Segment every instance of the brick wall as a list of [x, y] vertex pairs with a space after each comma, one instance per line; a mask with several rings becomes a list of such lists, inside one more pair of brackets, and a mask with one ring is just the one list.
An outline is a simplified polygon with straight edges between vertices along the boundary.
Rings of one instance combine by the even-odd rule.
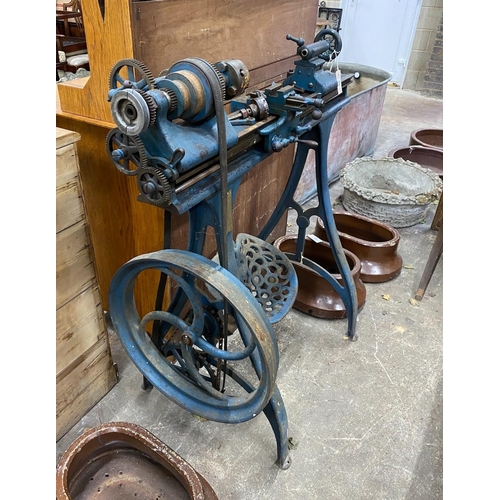
[[441, 21], [437, 31], [433, 49], [428, 65], [421, 91], [423, 94], [434, 97], [443, 98], [443, 20], [441, 16]]
[[442, 98], [443, 84], [443, 61], [442, 57], [443, 45], [443, 0], [423, 0], [421, 9], [406, 73], [402, 88], [414, 90], [431, 95]]

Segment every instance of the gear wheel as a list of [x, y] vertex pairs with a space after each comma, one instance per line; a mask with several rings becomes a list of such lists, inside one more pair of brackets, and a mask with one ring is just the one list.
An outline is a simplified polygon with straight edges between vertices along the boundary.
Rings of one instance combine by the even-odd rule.
[[156, 206], [162, 206], [169, 205], [171, 200], [171, 189], [167, 178], [161, 170], [148, 166], [141, 169], [141, 170], [137, 177], [137, 182], [139, 190], [142, 196], [145, 197], [147, 202]]
[[151, 96], [145, 92], [141, 90], [137, 90], [137, 91], [144, 99], [148, 107], [150, 114], [149, 126], [151, 126], [155, 123], [156, 119], [157, 104]]
[[225, 100], [229, 98], [226, 94], [226, 81], [224, 77], [221, 72], [217, 69], [216, 65], [212, 64], [212, 68], [214, 69], [220, 84], [223, 98]]
[[142, 141], [139, 136], [129, 136], [121, 131], [116, 127], [108, 133], [106, 139], [106, 147], [108, 155], [115, 166], [119, 171], [129, 176], [137, 175], [140, 168], [147, 167], [147, 155], [146, 150]]
[[170, 99], [169, 112], [175, 111], [177, 109], [178, 103], [177, 97], [174, 91], [170, 89], [166, 89], [165, 91], [169, 98]]
[[[155, 89], [155, 80], [149, 69], [140, 61], [133, 59], [124, 59], [117, 62], [110, 71], [109, 80], [109, 89], [127, 88], [143, 90], [150, 90]], [[123, 77], [120, 73], [125, 68], [127, 68], [127, 77]]]

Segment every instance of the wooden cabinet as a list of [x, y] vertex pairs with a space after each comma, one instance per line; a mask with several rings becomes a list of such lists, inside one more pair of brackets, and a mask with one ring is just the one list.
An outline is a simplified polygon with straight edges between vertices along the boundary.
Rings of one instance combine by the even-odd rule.
[[56, 439], [60, 438], [80, 419], [116, 384], [117, 379], [111, 356], [100, 294], [96, 277], [79, 174], [76, 142], [80, 139], [80, 134], [56, 127]]
[[[107, 98], [110, 70], [119, 59], [133, 58], [142, 61], [155, 76], [178, 60], [195, 56], [213, 63], [225, 59], [241, 59], [250, 69], [250, 87], [257, 88], [284, 78], [296, 58], [296, 44], [286, 40], [286, 33], [305, 38], [309, 43], [314, 38], [318, 4], [307, 0], [256, 0], [252, 2], [241, 0], [160, 0], [148, 1], [106, 0], [104, 15], [96, 1], [82, 0], [82, 10], [86, 32], [91, 71], [90, 77], [56, 84], [56, 125], [80, 133], [79, 153], [82, 184], [88, 210], [88, 220], [95, 251], [95, 264], [103, 302], [106, 310], [110, 282], [119, 267], [137, 255], [161, 249], [163, 245], [163, 210], [137, 201], [138, 192], [135, 179], [118, 172], [107, 156], [105, 142], [108, 131], [114, 127]], [[234, 215], [234, 232], [259, 233], [271, 214], [286, 184], [293, 160], [293, 146], [271, 156], [250, 171], [244, 179], [238, 193]], [[189, 231], [187, 213], [172, 219], [172, 247], [185, 248]], [[140, 283], [136, 303], [140, 312], [153, 310], [157, 283]], [[286, 233], [286, 215], [271, 236], [276, 237]]]

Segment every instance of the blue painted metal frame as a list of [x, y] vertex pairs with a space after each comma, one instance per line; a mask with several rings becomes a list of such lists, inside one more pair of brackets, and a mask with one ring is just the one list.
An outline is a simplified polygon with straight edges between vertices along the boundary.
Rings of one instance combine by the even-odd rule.
[[[295, 63], [297, 70], [281, 85], [272, 85], [265, 90], [270, 114], [276, 116], [275, 120], [258, 131], [261, 137], [258, 144], [227, 164], [227, 149], [238, 143], [238, 133], [244, 131], [248, 122], [237, 120], [232, 123], [219, 107], [215, 117], [197, 123], [178, 125], [167, 118], [169, 102], [164, 94], [154, 89], [144, 89], [157, 105], [156, 123], [140, 134], [150, 159], [158, 159], [167, 166], [178, 150], [183, 150], [176, 167], [179, 174], [187, 172], [201, 163], [219, 155], [221, 168], [172, 193], [167, 211], [189, 214], [190, 230], [186, 251], [168, 249], [132, 259], [117, 272], [110, 287], [110, 310], [115, 327], [126, 350], [145, 378], [166, 395], [188, 410], [213, 420], [231, 423], [243, 422], [263, 410], [275, 434], [279, 465], [284, 469], [291, 465], [288, 449], [288, 422], [284, 403], [275, 381], [279, 360], [277, 343], [271, 324], [251, 292], [241, 284], [233, 237], [232, 216], [236, 194], [244, 176], [250, 169], [272, 154], [293, 142], [298, 142], [292, 169], [285, 189], [273, 213], [257, 237], [265, 241], [290, 207], [297, 212], [298, 239], [295, 254], [286, 254], [290, 260], [303, 263], [321, 275], [338, 293], [345, 305], [348, 320], [347, 339], [356, 340], [357, 301], [356, 290], [334, 221], [329, 194], [327, 160], [329, 139], [336, 115], [349, 101], [346, 89], [325, 103], [320, 95], [332, 93], [340, 84], [332, 73], [322, 70], [321, 55], [330, 44], [322, 40], [304, 47], [304, 40], [291, 37], [298, 45], [297, 53], [303, 58]], [[224, 372], [247, 392], [257, 394], [248, 401], [244, 398], [236, 398], [234, 411], [218, 404], [219, 400], [225, 401], [227, 396], [210, 387], [205, 389], [194, 365], [189, 343], [172, 349], [185, 371], [182, 377], [172, 365], [170, 371], [161, 365], [161, 339], [165, 338], [171, 326], [177, 326], [188, 341], [197, 342], [208, 356], [208, 362], [215, 366], [220, 359], [239, 360], [248, 356], [259, 380], [257, 389], [231, 367], [225, 365]], [[178, 283], [178, 288], [167, 310], [148, 313], [142, 320], [131, 309], [136, 272], [153, 268], [158, 269]], [[230, 311], [236, 322], [244, 347], [236, 354], [221, 350], [202, 337], [203, 306], [215, 306], [226, 314]], [[305, 237], [312, 215], [323, 219], [328, 241], [341, 276], [343, 286], [328, 271], [304, 256]], [[305, 210], [293, 199], [311, 147], [315, 150], [318, 206]], [[240, 296], [243, 301], [224, 296], [224, 305], [216, 304], [205, 297], [195, 298], [196, 263], [205, 280], [209, 280], [212, 270], [218, 273], [216, 280], [220, 288]], [[221, 102], [220, 91], [214, 81], [213, 71], [205, 61], [194, 58], [177, 64], [185, 64], [204, 75], [205, 68], [209, 69], [202, 84], [205, 95]], [[207, 227], [214, 227], [217, 250], [223, 261], [222, 266], [208, 260], [203, 256]], [[239, 308], [247, 315], [257, 314], [265, 345], [258, 345], [253, 331], [241, 315]], [[144, 338], [144, 321], [162, 321], [159, 329], [153, 329], [152, 341]], [[192, 325], [181, 318], [182, 311], [189, 300], [194, 316]], [[156, 81], [159, 88], [169, 83], [161, 76]], [[319, 93], [314, 98], [303, 96], [303, 91]], [[243, 104], [232, 101], [232, 109], [240, 109]], [[170, 269], [181, 269], [181, 276], [176, 276]], [[208, 108], [208, 100], [200, 114], [205, 115]], [[194, 388], [197, 396], [189, 397], [189, 391]], [[163, 296], [160, 288], [167, 283], [163, 278], [158, 291]]]
[[[297, 223], [299, 230], [295, 255], [287, 254], [290, 260], [300, 262], [319, 273], [336, 291], [340, 296], [346, 308], [348, 323], [347, 337], [353, 341], [357, 340], [356, 325], [358, 309], [356, 288], [337, 231], [333, 216], [329, 193], [327, 156], [329, 138], [335, 117], [339, 110], [349, 102], [349, 98], [344, 94], [334, 105], [325, 111], [320, 122], [301, 137], [318, 142], [318, 147], [315, 151], [316, 159], [316, 179], [319, 205], [305, 211], [293, 198], [302, 174], [310, 148], [307, 144], [299, 143], [290, 176], [286, 187], [272, 215], [258, 236], [262, 239], [266, 239], [271, 233], [287, 210], [291, 207], [297, 211]], [[306, 232], [312, 216], [318, 216], [323, 220], [327, 237], [344, 284], [343, 286], [329, 273], [322, 267], [303, 256]]]

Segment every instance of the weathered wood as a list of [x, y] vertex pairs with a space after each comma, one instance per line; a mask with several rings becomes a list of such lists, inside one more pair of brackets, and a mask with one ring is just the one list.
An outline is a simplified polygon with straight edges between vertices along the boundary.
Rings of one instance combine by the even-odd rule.
[[56, 440], [58, 440], [101, 399], [103, 398], [116, 383], [116, 372], [109, 354], [109, 349], [107, 337], [103, 337], [57, 376], [56, 381]]
[[255, 0], [251, 2], [244, 0], [223, 1], [219, 0], [154, 0], [132, 2], [133, 45], [135, 57], [145, 63], [155, 76], [178, 60], [190, 57], [199, 57], [213, 63], [225, 59], [241, 59], [251, 72], [250, 76], [253, 84], [259, 83], [252, 73], [254, 69], [268, 67], [268, 73], [260, 71], [260, 82], [279, 73], [270, 65], [294, 55], [297, 48], [296, 44], [285, 39], [287, 34], [305, 38], [309, 43], [314, 39], [318, 5], [310, 0]]
[[77, 295], [89, 287], [95, 275], [89, 248], [87, 231], [85, 221], [81, 221], [73, 225], [56, 235], [56, 308], [60, 307]]
[[56, 219], [56, 234], [73, 224], [84, 219], [84, 211], [79, 184], [75, 181], [62, 186], [56, 190], [56, 202], [57, 206]]
[[88, 288], [58, 309], [56, 311], [56, 373], [58, 374], [107, 334], [97, 282], [93, 281]]
[[[64, 146], [72, 145], [80, 139], [80, 135], [76, 132], [69, 130], [56, 127], [56, 155], [60, 154]], [[72, 150], [75, 148], [71, 148]]]
[[96, 403], [105, 395], [116, 382], [116, 373], [113, 366], [104, 317], [94, 268], [79, 174], [78, 161], [75, 142], [80, 139], [80, 134], [56, 128], [56, 440], [63, 435]]

